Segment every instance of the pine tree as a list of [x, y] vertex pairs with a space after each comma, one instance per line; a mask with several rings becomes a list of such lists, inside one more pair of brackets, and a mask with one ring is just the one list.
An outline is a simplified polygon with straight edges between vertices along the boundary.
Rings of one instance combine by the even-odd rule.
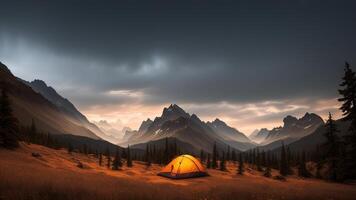
[[127, 167], [132, 167], [133, 166], [132, 161], [130, 149], [130, 146], [128, 146], [127, 151]]
[[335, 181], [339, 179], [338, 173], [341, 162], [340, 155], [342, 144], [338, 135], [337, 134], [338, 131], [335, 123], [332, 117], [331, 113], [329, 113], [329, 116], [327, 121], [325, 125], [326, 127], [326, 131], [324, 135], [326, 137], [326, 141], [323, 145], [323, 146], [325, 150], [325, 155], [326, 161], [328, 164], [328, 178], [331, 180]]
[[99, 156], [99, 166], [102, 166], [102, 153], [100, 153]]
[[29, 141], [33, 143], [36, 143], [37, 137], [37, 130], [36, 125], [34, 119], [32, 119], [29, 133]]
[[200, 161], [203, 162], [205, 161], [204, 151], [202, 149], [200, 152]]
[[71, 154], [73, 150], [73, 147], [71, 143], [68, 143], [68, 153]]
[[287, 164], [286, 152], [285, 147], [283, 142], [282, 144], [281, 152], [280, 167], [280, 173], [283, 177], [284, 176], [288, 175], [288, 170], [289, 172]]
[[121, 157], [120, 152], [118, 148], [116, 151], [114, 160], [112, 165], [112, 169], [115, 170], [119, 170], [120, 167], [121, 169], [122, 165]]
[[145, 161], [147, 166], [151, 166], [151, 157], [152, 157], [150, 149], [148, 143], [146, 146], [145, 159]]
[[231, 158], [234, 163], [235, 162], [237, 161], [236, 153], [234, 149], [233, 148], [231, 155], [232, 153]]
[[228, 146], [228, 148], [226, 156], [226, 160], [229, 161], [231, 160], [230, 150], [230, 146]]
[[6, 89], [3, 88], [1, 92], [0, 101], [0, 145], [6, 148], [11, 148], [9, 149], [15, 148], [19, 146], [18, 141], [18, 130], [19, 132], [18, 124], [18, 120], [13, 116], [13, 112], [11, 107], [11, 103], [9, 97], [8, 97]]
[[222, 171], [226, 171], [227, 170], [226, 167], [226, 157], [225, 159], [226, 155], [225, 157], [225, 152], [222, 153], [222, 158], [220, 162], [220, 170]]
[[238, 174], [243, 175], [244, 171], [244, 166], [242, 154], [241, 152], [239, 155], [239, 161]]
[[351, 122], [349, 130], [349, 133], [345, 136], [345, 140], [347, 145], [345, 159], [344, 163], [345, 169], [342, 171], [346, 172], [345, 176], [346, 176], [350, 179], [355, 179], [356, 177], [356, 119], [356, 79], [355, 72], [351, 69], [350, 65], [346, 61], [345, 65], [343, 81], [340, 85], [343, 89], [339, 89], [339, 93], [342, 97], [337, 100], [344, 103], [342, 105], [340, 108], [344, 116], [343, 120]]
[[306, 167], [306, 156], [304, 150], [303, 152], [299, 162], [298, 169], [298, 176], [303, 177], [310, 177], [310, 174]]
[[258, 171], [262, 171], [261, 162], [261, 157], [258, 147], [256, 150], [256, 166]]
[[218, 153], [217, 152], [216, 141], [214, 144], [213, 151], [212, 166], [213, 169], [216, 169], [217, 167], [217, 160], [218, 154], [217, 156]]
[[212, 167], [211, 159], [210, 158], [210, 154], [208, 154], [207, 161], [207, 167], [208, 169]]
[[110, 151], [108, 151], [107, 154], [107, 168], [109, 168], [110, 170], [111, 164], [111, 158]]
[[286, 164], [287, 174], [289, 175], [293, 174], [293, 172], [291, 168], [292, 156], [289, 146], [287, 146], [286, 149]]

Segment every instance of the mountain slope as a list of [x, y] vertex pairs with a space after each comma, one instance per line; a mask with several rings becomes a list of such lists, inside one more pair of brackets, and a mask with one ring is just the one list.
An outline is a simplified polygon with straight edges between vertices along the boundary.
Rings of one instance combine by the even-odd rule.
[[8, 68], [0, 62], [0, 88], [4, 88], [7, 90], [13, 106], [14, 114], [19, 120], [21, 125], [25, 126], [29, 126], [33, 119], [40, 131], [49, 132], [53, 134], [69, 134], [83, 136], [95, 139], [101, 139], [94, 132], [76, 122], [73, 118], [61, 110], [56, 106], [49, 101], [40, 94], [34, 91], [32, 88], [25, 84], [12, 74]]
[[97, 126], [89, 121], [83, 114], [79, 112], [77, 108], [67, 99], [58, 94], [55, 89], [47, 85], [44, 81], [40, 80], [35, 80], [31, 82], [26, 82], [28, 81], [20, 80], [29, 86], [36, 92], [40, 94], [49, 101], [57, 107], [61, 112], [65, 113], [67, 117], [71, 118], [72, 122], [77, 124], [86, 128], [92, 132], [96, 135], [103, 139], [113, 143], [117, 143], [120, 139], [116, 137], [112, 136], [112, 134], [107, 133], [102, 130]]

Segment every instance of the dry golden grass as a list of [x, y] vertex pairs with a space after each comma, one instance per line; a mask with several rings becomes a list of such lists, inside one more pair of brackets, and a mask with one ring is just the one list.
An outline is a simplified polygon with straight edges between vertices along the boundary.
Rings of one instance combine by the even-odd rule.
[[[71, 200], [90, 199], [171, 199], [272, 199], [353, 199], [356, 195], [356, 186], [332, 183], [311, 179], [300, 179], [296, 177], [289, 177], [286, 182], [279, 181], [263, 177], [261, 173], [248, 168], [243, 176], [236, 175], [236, 166], [230, 162], [228, 166], [229, 172], [223, 172], [216, 170], [209, 170], [210, 177], [179, 180], [170, 180], [156, 175], [162, 167], [154, 165], [148, 169], [143, 163], [135, 162], [133, 168], [124, 168], [119, 171], [114, 171], [98, 166], [97, 161], [94, 157], [74, 153], [70, 155], [64, 150], [55, 150], [36, 145], [21, 144], [21, 148], [15, 151], [0, 150], [0, 200], [7, 199], [13, 200], [20, 199], [67, 199]], [[32, 151], [42, 154], [42, 158], [35, 158], [31, 156]], [[85, 170], [77, 167], [78, 160], [85, 165]]]

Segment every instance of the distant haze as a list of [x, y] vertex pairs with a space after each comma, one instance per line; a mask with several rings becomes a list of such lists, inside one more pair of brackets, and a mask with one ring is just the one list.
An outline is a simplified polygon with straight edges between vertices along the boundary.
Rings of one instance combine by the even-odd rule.
[[270, 128], [281, 125], [283, 117], [290, 115], [301, 117], [306, 112], [315, 112], [325, 119], [328, 112], [335, 113], [336, 118], [340, 117], [337, 91], [343, 72], [344, 61], [349, 61], [352, 66], [356, 65], [355, 53], [356, 49], [356, 1], [257, 1], [246, 1], [134, 1], [123, 2], [107, 1], [68, 2], [62, 1], [0, 1], [0, 61], [7, 65], [14, 74], [26, 80], [41, 79], [71, 101], [92, 121], [106, 120], [119, 128], [126, 126], [137, 129], [142, 120], [160, 115], [164, 107], [172, 103], [178, 104], [189, 113], [195, 113], [204, 120], [213, 120], [219, 118], [243, 132], [248, 134], [257, 128]]

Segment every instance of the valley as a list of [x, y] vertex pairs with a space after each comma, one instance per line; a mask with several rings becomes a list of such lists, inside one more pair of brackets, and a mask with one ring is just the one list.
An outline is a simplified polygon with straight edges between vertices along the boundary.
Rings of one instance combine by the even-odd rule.
[[[74, 199], [78, 200], [85, 199], [174, 199], [228, 199], [249, 199], [253, 200], [274, 199], [318, 199], [323, 200], [336, 199], [352, 199], [356, 194], [356, 189], [355, 185], [331, 183], [311, 178], [304, 179], [293, 176], [288, 177], [286, 181], [282, 181], [264, 177], [261, 173], [251, 168], [251, 166], [246, 166], [246, 173], [242, 175], [236, 175], [236, 164], [228, 163], [228, 171], [224, 172], [217, 170], [207, 169], [210, 176], [201, 178], [177, 180], [173, 180], [162, 177], [156, 175], [162, 167], [155, 164], [148, 168], [143, 162], [135, 162], [132, 168], [124, 167], [118, 171], [108, 170], [105, 165], [99, 167], [97, 158], [92, 155], [85, 155], [76, 153], [68, 154], [67, 149], [55, 150], [38, 145], [21, 143], [21, 147], [15, 151], [0, 149], [1, 164], [0, 169], [0, 199], [65, 199], [69, 200]], [[84, 168], [77, 168], [78, 161], [84, 164]], [[35, 158], [31, 154], [37, 152], [41, 157]], [[274, 175], [279, 173], [273, 170]]]

